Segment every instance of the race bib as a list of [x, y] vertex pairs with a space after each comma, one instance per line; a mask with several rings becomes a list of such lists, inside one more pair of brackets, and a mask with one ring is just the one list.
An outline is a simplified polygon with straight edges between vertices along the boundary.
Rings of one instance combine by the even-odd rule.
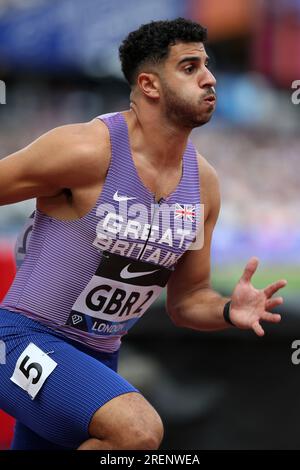
[[56, 367], [57, 363], [53, 360], [44, 352], [31, 342], [20, 356], [16, 364], [14, 372], [10, 380], [27, 392], [33, 400], [42, 387], [46, 380]]
[[172, 272], [171, 269], [143, 261], [137, 260], [103, 251], [101, 262], [94, 276], [74, 304], [66, 324], [76, 328], [97, 335], [123, 335], [131, 328], [157, 298], [165, 286]]

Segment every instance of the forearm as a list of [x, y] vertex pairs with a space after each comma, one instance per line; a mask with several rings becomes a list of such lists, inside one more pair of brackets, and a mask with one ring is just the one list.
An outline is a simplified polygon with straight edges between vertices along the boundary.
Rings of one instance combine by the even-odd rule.
[[173, 319], [174, 323], [181, 327], [197, 330], [209, 331], [226, 329], [231, 325], [224, 320], [223, 312], [225, 304], [230, 300], [230, 298], [224, 297], [219, 294], [215, 291], [209, 288], [203, 288], [205, 289], [200, 289], [187, 296], [170, 314], [171, 318]]

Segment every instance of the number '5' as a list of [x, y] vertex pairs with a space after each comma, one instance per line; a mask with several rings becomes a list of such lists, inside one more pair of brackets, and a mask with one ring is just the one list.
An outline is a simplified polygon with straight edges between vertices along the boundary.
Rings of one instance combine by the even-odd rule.
[[20, 365], [20, 369], [21, 371], [25, 376], [28, 379], [30, 375], [30, 370], [33, 369], [37, 371], [37, 375], [34, 379], [33, 377], [32, 383], [35, 384], [38, 382], [42, 374], [43, 369], [41, 365], [40, 364], [35, 362], [30, 364], [29, 365], [26, 370], [25, 365], [30, 358], [27, 354]]

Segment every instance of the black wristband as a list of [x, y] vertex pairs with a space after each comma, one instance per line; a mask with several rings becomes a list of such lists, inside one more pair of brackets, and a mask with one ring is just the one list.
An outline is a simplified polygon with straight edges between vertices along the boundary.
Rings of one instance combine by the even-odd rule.
[[231, 301], [228, 301], [225, 305], [223, 311], [223, 316], [226, 322], [235, 327], [234, 323], [231, 321], [230, 316], [230, 311]]

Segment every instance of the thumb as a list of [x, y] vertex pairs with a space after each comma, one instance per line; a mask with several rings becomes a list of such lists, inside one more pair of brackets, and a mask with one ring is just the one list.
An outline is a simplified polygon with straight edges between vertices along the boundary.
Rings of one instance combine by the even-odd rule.
[[250, 282], [252, 277], [255, 272], [257, 268], [259, 263], [259, 259], [256, 257], [252, 257], [247, 263], [242, 276], [241, 279], [242, 281], [246, 282]]

